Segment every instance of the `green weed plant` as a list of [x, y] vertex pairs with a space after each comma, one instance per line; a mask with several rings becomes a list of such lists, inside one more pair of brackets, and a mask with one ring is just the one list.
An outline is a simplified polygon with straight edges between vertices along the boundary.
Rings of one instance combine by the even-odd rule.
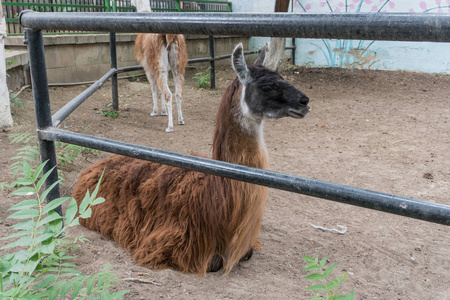
[[311, 280], [322, 282], [307, 287], [306, 289], [312, 291], [317, 291], [322, 292], [325, 296], [318, 294], [308, 300], [354, 300], [354, 293], [353, 289], [348, 295], [340, 295], [336, 292], [341, 285], [347, 278], [347, 273], [343, 273], [333, 280], [329, 280], [332, 273], [338, 264], [336, 263], [329, 267], [325, 269], [325, 266], [327, 261], [326, 257], [319, 261], [318, 257], [313, 258], [313, 257], [302, 255], [302, 256], [307, 262], [304, 266], [303, 272], [316, 271], [318, 273], [313, 273], [306, 276], [304, 278]]
[[210, 75], [211, 67], [208, 67], [208, 68], [201, 71], [197, 72], [193, 78], [197, 80], [196, 85], [198, 88], [205, 89], [210, 88]]

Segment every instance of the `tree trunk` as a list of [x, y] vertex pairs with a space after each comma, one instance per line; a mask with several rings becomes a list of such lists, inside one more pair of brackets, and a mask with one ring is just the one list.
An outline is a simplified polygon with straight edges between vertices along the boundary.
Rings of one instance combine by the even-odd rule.
[[276, 0], [275, 7], [275, 12], [288, 12], [289, 6], [290, 1], [288, 0]]
[[[268, 68], [273, 70], [277, 70], [281, 64], [284, 55], [286, 42], [286, 38], [273, 37], [270, 42], [268, 54], [264, 65]], [[288, 12], [289, 6], [289, 0], [276, 0], [274, 12]]]
[[8, 127], [13, 125], [13, 122], [10, 109], [10, 104], [9, 93], [6, 81], [6, 67], [4, 45], [4, 39], [6, 36], [6, 23], [3, 14], [2, 6], [0, 4], [0, 18], [1, 16], [0, 23], [0, 128]]

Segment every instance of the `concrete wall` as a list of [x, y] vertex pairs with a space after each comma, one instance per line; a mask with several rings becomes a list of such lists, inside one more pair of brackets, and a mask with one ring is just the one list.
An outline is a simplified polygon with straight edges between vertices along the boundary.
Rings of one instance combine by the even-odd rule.
[[[109, 34], [84, 34], [80, 35], [72, 35], [44, 36], [44, 44], [47, 68], [47, 74], [49, 83], [59, 83], [80, 82], [96, 80], [105, 74], [110, 68], [109, 41]], [[138, 64], [134, 57], [134, 41], [137, 34], [117, 34], [116, 38], [117, 42], [117, 59], [118, 67], [133, 66]], [[18, 63], [11, 66], [9, 73], [19, 72], [25, 68], [28, 62], [26, 47], [23, 43], [23, 37], [8, 37], [5, 41], [5, 45], [9, 53], [15, 53], [9, 59]], [[209, 45], [208, 36], [187, 35], [186, 39], [188, 50], [188, 58], [194, 58], [209, 57]], [[219, 55], [230, 54], [236, 44], [242, 41], [246, 49], [248, 38], [240, 37], [223, 36], [215, 38], [215, 55]], [[199, 67], [208, 66], [208, 62], [202, 64], [193, 64], [190, 66]], [[229, 65], [229, 60], [224, 60], [215, 64], [225, 64]], [[25, 55], [26, 59], [18, 61], [18, 57]], [[17, 84], [10, 82], [11, 86], [16, 86]], [[24, 84], [26, 79], [22, 79]]]
[[8, 76], [7, 77], [7, 83], [8, 89], [14, 91], [20, 89], [22, 86], [30, 84], [29, 70], [29, 66], [28, 53], [23, 51], [17, 51], [7, 50], [5, 52], [6, 68]]
[[[318, 67], [334, 67], [391, 70], [406, 70], [436, 73], [450, 74], [450, 43], [373, 41], [310, 39], [296, 39], [297, 50], [295, 65]], [[385, 12], [450, 13], [450, 0], [321, 0], [294, 0], [293, 7], [295, 13], [334, 13], [357, 12]], [[233, 12], [273, 12], [275, 0], [233, 0]], [[253, 50], [262, 46], [270, 38], [252, 37], [249, 41], [249, 50]], [[291, 39], [286, 39], [289, 46]], [[290, 51], [286, 51], [287, 58]]]

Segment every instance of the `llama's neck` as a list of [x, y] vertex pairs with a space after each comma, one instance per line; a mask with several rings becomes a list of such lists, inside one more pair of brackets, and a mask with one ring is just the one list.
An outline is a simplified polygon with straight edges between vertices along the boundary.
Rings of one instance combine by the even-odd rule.
[[245, 88], [236, 79], [227, 89], [220, 104], [216, 122], [213, 144], [213, 159], [265, 169], [268, 164], [268, 157], [263, 136], [263, 120], [254, 116], [249, 113], [248, 108], [243, 98], [245, 93]]

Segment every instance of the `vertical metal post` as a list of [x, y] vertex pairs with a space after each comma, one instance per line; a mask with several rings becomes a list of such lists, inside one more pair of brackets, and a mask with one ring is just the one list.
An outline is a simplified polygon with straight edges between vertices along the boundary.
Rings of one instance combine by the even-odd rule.
[[210, 65], [210, 87], [211, 89], [215, 89], [215, 61], [213, 60], [215, 56], [214, 53], [214, 38], [211, 34], [209, 37], [209, 38], [210, 58], [211, 56]]
[[177, 12], [181, 12], [182, 7], [181, 6], [181, 2], [180, 0], [176, 0], [175, 3], [175, 8]]
[[110, 0], [105, 0], [105, 3], [104, 1], [106, 9], [104, 10], [107, 12], [111, 12], [111, 7]]
[[[25, 36], [27, 42], [28, 40], [28, 47], [30, 66], [31, 79], [33, 90], [33, 96], [34, 100], [37, 125], [37, 129], [45, 129], [48, 127], [52, 126], [52, 122], [48, 86], [43, 38], [42, 32], [39, 30], [26, 29]], [[54, 183], [58, 181], [58, 176], [55, 146], [54, 141], [48, 141], [40, 139], [38, 135], [40, 153], [42, 162], [47, 161], [43, 171], [45, 173], [54, 168], [50, 175], [45, 182], [45, 189], [49, 188]], [[47, 203], [55, 199], [60, 197], [59, 183], [50, 191], [47, 197]], [[62, 215], [61, 205], [54, 210], [59, 214]]]
[[296, 38], [292, 38], [292, 46], [291, 61], [291, 65], [295, 65], [295, 60], [296, 56], [295, 58], [296, 46]]
[[[117, 63], [116, 42], [116, 35], [113, 31], [110, 34], [110, 61], [111, 69], [113, 69], [117, 70]], [[112, 92], [112, 105], [113, 109], [117, 111], [119, 109], [118, 96], [118, 87], [117, 76], [117, 72], [112, 76], [111, 80], [112, 86], [111, 84]]]

